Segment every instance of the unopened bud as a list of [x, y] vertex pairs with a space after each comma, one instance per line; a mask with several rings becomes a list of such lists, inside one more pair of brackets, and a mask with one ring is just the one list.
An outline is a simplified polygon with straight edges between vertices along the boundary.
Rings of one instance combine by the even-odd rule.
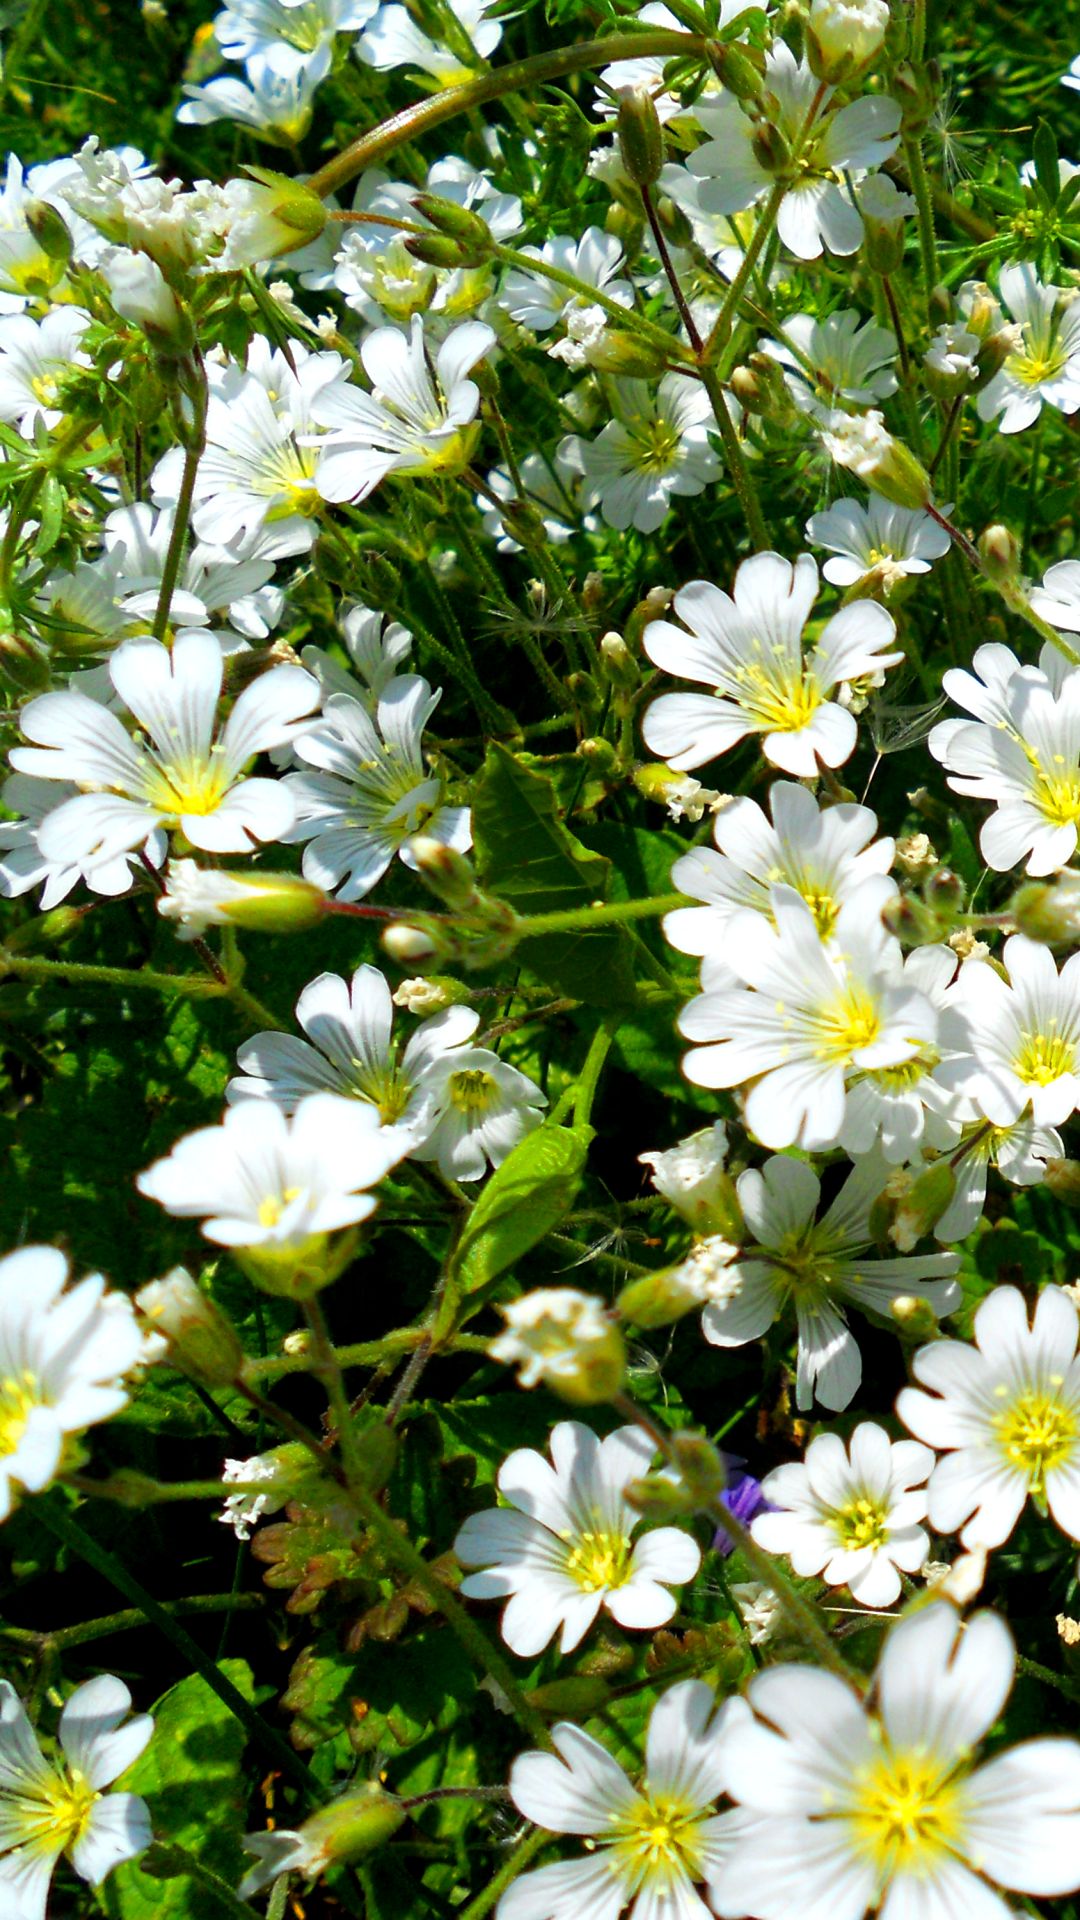
[[635, 605], [623, 629], [626, 642], [631, 651], [636, 654], [640, 651], [643, 631], [652, 621], [663, 618], [667, 613], [674, 597], [673, 590], [660, 585], [649, 590], [644, 599]]
[[1030, 881], [1020, 886], [1009, 901], [1008, 912], [1018, 930], [1031, 939], [1051, 947], [1074, 944], [1080, 934], [1080, 873], [1066, 869], [1050, 882]]
[[650, 89], [643, 84], [624, 88], [620, 91], [616, 127], [620, 155], [625, 171], [638, 187], [650, 187], [658, 178], [664, 162], [664, 135]]
[[757, 101], [764, 91], [764, 59], [760, 50], [749, 47], [710, 41], [707, 52], [711, 65], [727, 91], [741, 101]]
[[481, 264], [480, 260], [467, 244], [444, 234], [434, 232], [430, 234], [405, 234], [403, 242], [405, 249], [411, 256], [424, 263], [441, 269], [452, 270]]
[[693, 244], [694, 232], [692, 223], [682, 208], [666, 195], [662, 195], [657, 202], [656, 211], [666, 236], [673, 246], [686, 248]]
[[955, 871], [945, 866], [939, 866], [923, 883], [923, 896], [928, 906], [939, 915], [951, 915], [962, 911], [966, 898], [966, 885]]
[[28, 633], [19, 633], [10, 628], [0, 631], [0, 678], [17, 693], [37, 693], [47, 690], [51, 684], [52, 676], [48, 652], [34, 636]]
[[751, 140], [751, 148], [755, 160], [762, 170], [771, 175], [780, 174], [790, 162], [790, 147], [785, 137], [778, 127], [763, 119], [754, 124]]
[[151, 1330], [167, 1342], [166, 1362], [207, 1388], [234, 1384], [244, 1371], [245, 1357], [235, 1331], [218, 1307], [197, 1285], [186, 1269], [176, 1268], [163, 1278], [144, 1286], [135, 1296], [136, 1304]]
[[72, 258], [73, 244], [71, 233], [64, 219], [57, 209], [47, 201], [33, 198], [25, 204], [24, 215], [27, 225], [45, 256], [53, 261], [66, 264]]
[[531, 1690], [527, 1696], [531, 1705], [540, 1713], [550, 1718], [567, 1717], [577, 1720], [584, 1720], [600, 1712], [610, 1700], [610, 1687], [602, 1677], [590, 1675], [568, 1675]]
[[245, 1836], [245, 1850], [257, 1856], [257, 1863], [239, 1885], [239, 1897], [242, 1902], [294, 1870], [310, 1882], [322, 1877], [330, 1868], [371, 1853], [390, 1839], [407, 1818], [407, 1809], [373, 1780], [360, 1788], [314, 1813], [296, 1830], [280, 1828]]
[[906, 946], [912, 947], [932, 943], [938, 936], [940, 929], [937, 917], [920, 901], [910, 894], [901, 893], [885, 903], [880, 914], [884, 926]]
[[415, 868], [425, 882], [447, 906], [455, 911], [474, 906], [478, 897], [476, 878], [470, 863], [461, 853], [429, 835], [418, 835], [408, 843]]
[[595, 340], [585, 344], [584, 353], [587, 364], [599, 371], [630, 378], [653, 378], [663, 373], [673, 357], [640, 336], [624, 329], [605, 327]]
[[625, 1498], [632, 1508], [650, 1522], [663, 1523], [688, 1517], [695, 1511], [695, 1502], [689, 1490], [681, 1481], [658, 1472], [630, 1482], [625, 1489]]
[[891, 1313], [905, 1339], [923, 1342], [937, 1339], [939, 1331], [937, 1318], [928, 1301], [922, 1296], [905, 1295], [896, 1297], [891, 1304]]
[[702, 1304], [700, 1293], [688, 1283], [680, 1265], [631, 1280], [620, 1292], [617, 1299], [619, 1315], [632, 1325], [645, 1331], [673, 1324]]
[[812, 0], [805, 32], [807, 60], [816, 78], [833, 86], [847, 80], [870, 62], [881, 48], [889, 23], [889, 8], [885, 0]]
[[588, 762], [598, 774], [604, 776], [614, 773], [618, 765], [618, 757], [615, 749], [611, 743], [601, 736], [588, 736], [580, 741], [576, 750], [577, 754]]
[[672, 1462], [684, 1486], [696, 1505], [707, 1506], [721, 1494], [727, 1482], [727, 1472], [723, 1454], [703, 1435], [684, 1431], [672, 1434], [671, 1445]]
[[634, 658], [621, 635], [615, 632], [609, 632], [601, 638], [599, 650], [602, 671], [615, 687], [631, 692], [640, 683], [640, 671]]
[[1047, 1159], [1044, 1164], [1044, 1181], [1046, 1186], [1055, 1197], [1070, 1207], [1080, 1209], [1080, 1162], [1067, 1158], [1056, 1157]]
[[170, 863], [166, 891], [157, 899], [158, 912], [177, 922], [180, 939], [197, 939], [209, 926], [230, 924], [264, 932], [285, 933], [306, 931], [329, 911], [326, 896], [312, 884], [293, 874], [202, 869], [192, 860], [174, 860]]
[[435, 958], [439, 951], [438, 940], [422, 926], [395, 923], [384, 930], [381, 937], [381, 945], [388, 956], [399, 964], [413, 964]]
[[985, 529], [978, 539], [978, 550], [988, 577], [998, 584], [1018, 579], [1020, 571], [1020, 544], [1015, 535], [1002, 523], [994, 523]]
[[430, 193], [420, 193], [413, 198], [413, 206], [427, 220], [435, 231], [467, 244], [471, 251], [484, 250], [490, 254], [492, 247], [491, 231], [481, 216], [455, 202]]
[[900, 1253], [909, 1254], [918, 1242], [932, 1231], [952, 1203], [956, 1190], [956, 1175], [947, 1159], [940, 1159], [924, 1169], [912, 1179], [894, 1201], [892, 1217], [887, 1230], [889, 1240]]

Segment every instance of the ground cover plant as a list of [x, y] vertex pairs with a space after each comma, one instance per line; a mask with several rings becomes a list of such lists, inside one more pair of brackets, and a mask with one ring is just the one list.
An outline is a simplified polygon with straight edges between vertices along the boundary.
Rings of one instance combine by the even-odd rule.
[[1080, 1913], [1080, 483], [1080, 20], [1067, 9], [870, 0], [709, 1], [245, 0], [134, 8], [35, 0], [0, 11], [0, 627], [4, 770], [0, 855], [0, 1915], [3, 1920], [337, 1920], [862, 1920]]

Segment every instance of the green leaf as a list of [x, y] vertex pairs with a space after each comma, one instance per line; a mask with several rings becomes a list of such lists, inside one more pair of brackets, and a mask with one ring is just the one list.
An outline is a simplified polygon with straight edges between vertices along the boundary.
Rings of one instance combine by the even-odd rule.
[[592, 1135], [590, 1128], [545, 1126], [520, 1140], [489, 1180], [470, 1215], [456, 1252], [455, 1265], [459, 1284], [466, 1295], [491, 1284], [551, 1231], [570, 1209], [578, 1189]]
[[1050, 207], [1055, 206], [1060, 192], [1060, 182], [1057, 141], [1054, 132], [1046, 120], [1040, 119], [1037, 123], [1033, 139], [1033, 154], [1037, 182]]
[[[611, 879], [611, 862], [585, 848], [559, 818], [554, 787], [545, 775], [524, 765], [499, 744], [492, 744], [472, 794], [472, 814], [477, 860], [482, 884], [525, 915], [579, 909], [607, 896]], [[631, 941], [624, 927], [607, 926], [522, 940], [518, 950], [522, 963], [556, 990], [598, 1007], [632, 1006], [636, 995]]]
[[[234, 1887], [249, 1863], [239, 1841], [248, 1824], [248, 1787], [241, 1769], [246, 1733], [235, 1717], [198, 1675], [192, 1675], [168, 1691], [154, 1709], [155, 1732], [144, 1755], [123, 1778], [124, 1789], [144, 1796], [149, 1806], [156, 1840], [183, 1848]], [[206, 1892], [187, 1875], [163, 1880], [146, 1874], [137, 1862], [127, 1862], [108, 1877], [100, 1897], [110, 1920], [212, 1920]], [[253, 1676], [246, 1660], [223, 1660], [220, 1669], [249, 1700], [253, 1697]]]

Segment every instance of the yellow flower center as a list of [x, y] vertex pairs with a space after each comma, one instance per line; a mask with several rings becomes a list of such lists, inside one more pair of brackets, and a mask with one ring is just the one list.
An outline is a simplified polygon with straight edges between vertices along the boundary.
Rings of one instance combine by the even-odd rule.
[[666, 420], [636, 422], [629, 430], [634, 448], [634, 464], [638, 471], [648, 473], [669, 471], [681, 445], [679, 431]]
[[882, 1880], [898, 1872], [925, 1873], [955, 1844], [962, 1828], [963, 1798], [959, 1787], [933, 1755], [887, 1751], [857, 1780], [855, 1802], [848, 1815], [857, 1847], [871, 1858]]
[[630, 1574], [631, 1542], [624, 1535], [590, 1530], [577, 1536], [566, 1560], [566, 1570], [586, 1593], [625, 1586]]
[[257, 1216], [259, 1225], [266, 1228], [273, 1228], [278, 1224], [289, 1205], [301, 1191], [300, 1187], [293, 1186], [284, 1189], [280, 1195], [269, 1195], [258, 1205]]
[[28, 1417], [33, 1409], [44, 1404], [39, 1380], [33, 1372], [25, 1370], [21, 1374], [0, 1379], [0, 1456], [9, 1456], [16, 1452], [22, 1440]]
[[1026, 1475], [1030, 1491], [1038, 1497], [1045, 1495], [1046, 1474], [1062, 1465], [1074, 1451], [1079, 1432], [1076, 1413], [1061, 1401], [1052, 1387], [1061, 1384], [1059, 1380], [1052, 1384], [1050, 1391], [1031, 1388], [1022, 1393], [995, 1417], [994, 1424], [1000, 1446], [1010, 1466], [1018, 1468]]
[[[793, 670], [785, 659], [780, 659], [771, 667], [762, 661], [740, 666], [735, 673], [740, 704], [770, 731], [795, 732], [805, 729], [822, 703], [821, 689], [815, 678], [805, 669]], [[755, 646], [760, 655], [761, 647], [759, 641]]]
[[888, 1541], [887, 1509], [879, 1503], [865, 1496], [853, 1498], [833, 1515], [833, 1527], [842, 1546], [850, 1550], [868, 1548], [877, 1549]]
[[69, 1850], [83, 1837], [100, 1794], [91, 1787], [80, 1771], [57, 1766], [55, 1771], [5, 1795], [12, 1820], [18, 1822], [18, 1842], [33, 1851]]
[[872, 1044], [881, 1034], [881, 1019], [878, 1005], [865, 990], [854, 984], [847, 984], [831, 1004], [818, 1010], [816, 1024], [819, 1038], [814, 1055], [822, 1061], [840, 1063], [848, 1060], [852, 1054]]
[[633, 1809], [612, 1819], [616, 1837], [614, 1850], [624, 1870], [633, 1872], [638, 1887], [650, 1879], [666, 1884], [687, 1874], [693, 1881], [702, 1878], [703, 1853], [700, 1829], [703, 1816], [698, 1807], [643, 1792]]
[[449, 1093], [452, 1104], [460, 1112], [470, 1116], [481, 1114], [491, 1106], [497, 1097], [498, 1091], [497, 1084], [492, 1075], [484, 1070], [470, 1069], [459, 1071], [450, 1076]]
[[1039, 346], [1032, 345], [1030, 351], [1009, 356], [1006, 365], [1007, 373], [1020, 384], [1035, 387], [1054, 379], [1060, 374], [1066, 364], [1066, 354], [1048, 342]]
[[45, 405], [50, 407], [54, 405], [58, 396], [58, 383], [56, 377], [51, 374], [39, 374], [31, 377], [29, 384], [35, 397]]
[[1047, 772], [1040, 766], [1032, 788], [1032, 801], [1049, 823], [1056, 826], [1074, 824], [1080, 821], [1080, 768], [1067, 768], [1064, 756], [1054, 755], [1054, 767], [1065, 771]]
[[1021, 1047], [1012, 1064], [1016, 1076], [1026, 1083], [1045, 1086], [1074, 1071], [1076, 1063], [1075, 1043], [1064, 1036], [1048, 1032], [1022, 1032]]
[[178, 817], [184, 814], [206, 816], [216, 811], [233, 783], [222, 759], [220, 747], [215, 745], [207, 758], [168, 762], [147, 761], [145, 793], [147, 801], [166, 815]]

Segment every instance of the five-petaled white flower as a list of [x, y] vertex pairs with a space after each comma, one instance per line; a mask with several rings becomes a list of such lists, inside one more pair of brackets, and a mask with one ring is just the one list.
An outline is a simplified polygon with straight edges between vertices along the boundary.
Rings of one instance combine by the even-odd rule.
[[943, 1454], [929, 1481], [929, 1518], [938, 1533], [959, 1533], [964, 1547], [998, 1548], [1012, 1533], [1029, 1498], [1069, 1536], [1080, 1541], [1080, 1368], [1077, 1309], [1063, 1290], [1051, 1285], [1040, 1292], [1030, 1324], [1027, 1304], [1018, 1289], [999, 1285], [981, 1302], [974, 1319], [972, 1343], [946, 1339], [918, 1349], [911, 1366], [918, 1385], [901, 1390], [897, 1412], [913, 1434]]
[[811, 556], [802, 555], [793, 565], [776, 553], [756, 553], [738, 568], [732, 598], [711, 583], [695, 581], [676, 592], [672, 608], [683, 625], [660, 619], [646, 626], [643, 643], [648, 656], [665, 672], [706, 685], [713, 693], [665, 693], [649, 707], [642, 729], [646, 744], [678, 770], [691, 770], [730, 750], [749, 734], [761, 736], [762, 753], [772, 764], [797, 777], [816, 777], [819, 760], [828, 767], [842, 766], [854, 750], [858, 731], [854, 715], [832, 697], [840, 686], [879, 673], [904, 657], [893, 645], [897, 631], [891, 615], [876, 603], [863, 600], [840, 610], [827, 623], [812, 648], [804, 650], [803, 632], [818, 593], [818, 570]]
[[132, 1793], [105, 1791], [140, 1757], [154, 1730], [150, 1715], [128, 1716], [133, 1701], [122, 1680], [103, 1673], [77, 1687], [66, 1702], [59, 1719], [59, 1752], [47, 1758], [17, 1693], [7, 1680], [0, 1680], [0, 1891], [17, 1902], [13, 1915], [5, 1898], [5, 1920], [45, 1920], [50, 1880], [61, 1857], [66, 1855], [79, 1877], [96, 1888], [120, 1863], [138, 1856], [152, 1841], [150, 1814], [144, 1799]]
[[901, 579], [930, 572], [932, 562], [947, 553], [951, 543], [949, 534], [922, 509], [906, 509], [874, 494], [864, 503], [852, 498], [837, 499], [832, 506], [811, 516], [805, 531], [810, 544], [825, 548], [830, 554], [821, 571], [830, 583], [845, 588], [869, 578], [879, 581], [887, 596]]
[[508, 1505], [468, 1516], [453, 1547], [463, 1566], [483, 1569], [462, 1581], [461, 1593], [472, 1599], [507, 1598], [500, 1628], [505, 1642], [522, 1658], [537, 1656], [561, 1627], [560, 1650], [565, 1655], [579, 1645], [603, 1607], [625, 1629], [654, 1629], [672, 1618], [677, 1602], [667, 1589], [692, 1579], [700, 1566], [700, 1551], [689, 1533], [664, 1526], [634, 1539], [642, 1518], [626, 1500], [626, 1487], [649, 1472], [656, 1448], [640, 1428], [626, 1426], [602, 1440], [580, 1422], [565, 1421], [552, 1428], [549, 1458], [525, 1447], [510, 1454], [499, 1469], [497, 1486]]
[[999, 429], [1005, 435], [1021, 431], [1035, 422], [1044, 404], [1070, 415], [1080, 408], [1080, 307], [1061, 287], [1043, 284], [1031, 262], [1004, 266], [999, 277], [999, 293], [1020, 334], [1014, 349], [977, 399], [978, 416], [987, 422], [1000, 416]]
[[923, 1566], [929, 1551], [929, 1536], [921, 1524], [927, 1513], [926, 1480], [935, 1462], [932, 1449], [911, 1441], [891, 1442], [885, 1430], [871, 1421], [855, 1427], [847, 1447], [837, 1434], [821, 1433], [810, 1443], [803, 1461], [785, 1464], [766, 1475], [761, 1490], [773, 1511], [760, 1513], [750, 1525], [754, 1539], [769, 1552], [787, 1555], [797, 1576], [821, 1575], [829, 1586], [847, 1586], [856, 1602], [870, 1608], [890, 1608], [901, 1594], [901, 1573], [915, 1573]]
[[293, 739], [318, 700], [318, 683], [301, 668], [286, 665], [271, 669], [243, 690], [222, 727], [218, 716], [224, 663], [218, 639], [206, 631], [191, 630], [179, 635], [172, 650], [150, 639], [131, 640], [120, 647], [108, 664], [112, 685], [141, 731], [132, 736], [116, 713], [75, 689], [45, 694], [30, 702], [22, 716], [23, 734], [33, 745], [13, 749], [11, 763], [20, 771], [81, 788], [46, 816], [37, 832], [42, 856], [74, 865], [104, 861], [145, 845], [162, 828], [181, 829], [192, 845], [213, 853], [250, 852], [254, 842], [280, 838], [296, 818], [293, 798], [280, 780], [242, 777], [252, 756]]
[[541, 1867], [516, 1879], [499, 1900], [495, 1920], [611, 1920], [629, 1907], [632, 1919], [710, 1920], [710, 1910], [695, 1888], [717, 1875], [730, 1842], [732, 1816], [716, 1815], [715, 1803], [724, 1782], [723, 1752], [730, 1730], [747, 1711], [737, 1698], [718, 1705], [712, 1688], [699, 1680], [683, 1680], [671, 1688], [653, 1706], [646, 1738], [644, 1776], [636, 1787], [599, 1742], [569, 1722], [557, 1724], [551, 1735], [557, 1754], [532, 1752], [518, 1756], [510, 1772], [510, 1793], [516, 1808], [539, 1827], [584, 1838], [588, 1856]]
[[582, 500], [587, 509], [598, 505], [605, 523], [623, 531], [632, 526], [645, 533], [660, 527], [675, 496], [696, 496], [720, 471], [720, 461], [708, 438], [713, 419], [712, 404], [702, 385], [677, 373], [668, 373], [655, 388], [641, 380], [618, 380], [613, 383], [616, 418], [609, 420], [593, 442], [571, 434], [560, 443], [557, 457], [571, 473], [583, 475]]
[[1008, 1920], [1013, 1911], [995, 1888], [1054, 1897], [1080, 1885], [1080, 1745], [1066, 1737], [1031, 1739], [978, 1765], [975, 1751], [1002, 1711], [1013, 1681], [1016, 1649], [1004, 1620], [985, 1610], [963, 1626], [952, 1604], [938, 1600], [890, 1629], [869, 1704], [836, 1675], [804, 1666], [779, 1665], [753, 1677], [747, 1694], [752, 1717], [732, 1719], [721, 1749], [722, 1777], [744, 1823], [709, 1884], [710, 1903], [722, 1920], [750, 1914], [766, 1920], [856, 1920], [879, 1909], [883, 1920], [935, 1920], [963, 1914], [978, 1920]]
[[1006, 976], [988, 961], [975, 958], [965, 961], [954, 985], [948, 990], [940, 1024], [940, 1045], [944, 1058], [935, 1073], [942, 1085], [972, 1101], [979, 1112], [996, 1127], [1008, 1127], [1029, 1109], [1037, 1127], [1057, 1127], [1080, 1106], [1080, 953], [1066, 959], [1059, 974], [1049, 949], [1018, 933], [1005, 942], [1003, 961]]

